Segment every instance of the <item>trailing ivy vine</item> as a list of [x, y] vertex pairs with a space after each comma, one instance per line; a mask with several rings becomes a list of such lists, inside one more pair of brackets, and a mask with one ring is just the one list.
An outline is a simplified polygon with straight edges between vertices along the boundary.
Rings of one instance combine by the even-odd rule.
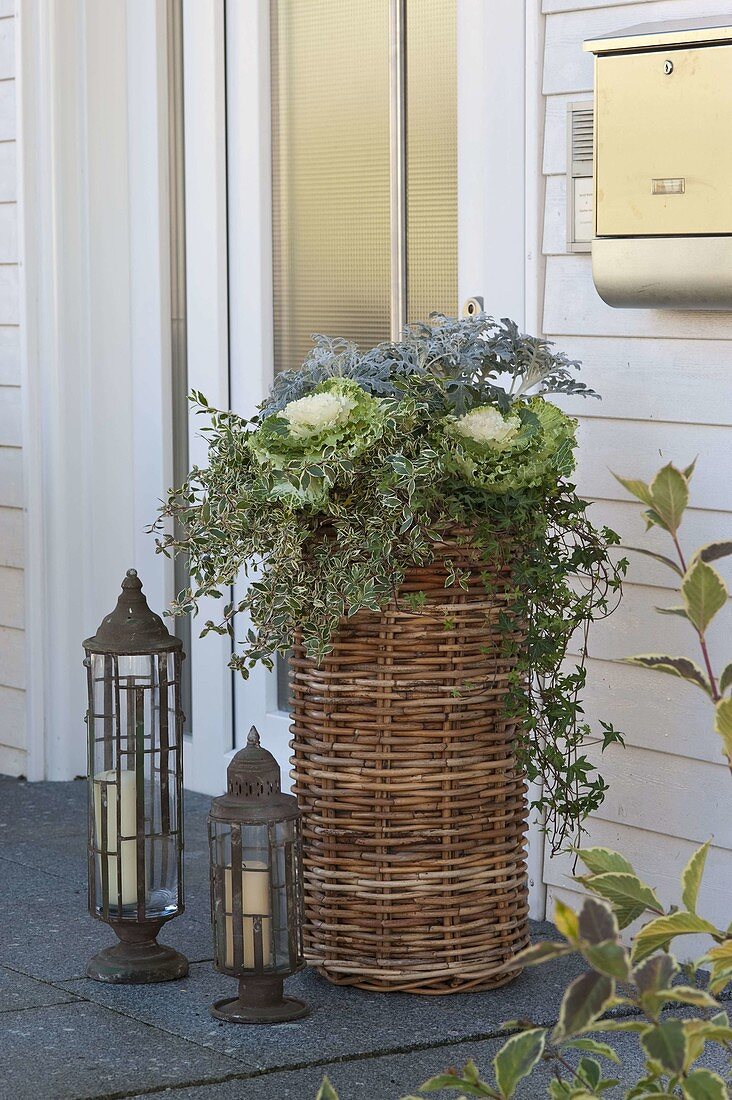
[[[516, 590], [501, 619], [504, 647], [517, 661], [505, 706], [521, 722], [520, 761], [528, 777], [543, 784], [533, 805], [544, 817], [554, 850], [574, 836], [587, 815], [601, 804], [607, 786], [586, 755], [586, 747], [622, 741], [620, 734], [604, 722], [594, 736], [581, 711], [587, 631], [591, 622], [608, 614], [618, 597], [624, 563], [614, 565], [608, 550], [619, 541], [611, 530], [595, 528], [572, 483], [575, 422], [544, 398], [550, 391], [598, 396], [574, 378], [577, 365], [539, 339], [521, 335], [511, 321], [433, 317], [430, 322], [409, 327], [403, 338], [362, 353], [351, 343], [319, 336], [301, 371], [280, 374], [258, 416], [248, 420], [210, 407], [201, 393], [191, 395], [197, 410], [207, 418], [208, 466], [193, 469], [184, 485], [171, 492], [156, 526], [160, 551], [186, 553], [193, 584], [176, 599], [174, 612], [196, 612], [205, 596], [223, 600], [220, 618], [206, 622], [202, 632], [229, 633], [237, 642], [231, 665], [245, 676], [259, 661], [271, 669], [275, 656], [287, 652], [298, 632], [310, 656], [319, 661], [327, 655], [340, 620], [361, 610], [379, 611], [393, 600], [409, 566], [430, 563], [435, 543], [456, 530], [468, 530], [486, 565], [486, 586], [496, 564], [510, 559]], [[247, 580], [241, 599], [226, 602], [236, 579]], [[451, 583], [465, 583], [458, 570]]]

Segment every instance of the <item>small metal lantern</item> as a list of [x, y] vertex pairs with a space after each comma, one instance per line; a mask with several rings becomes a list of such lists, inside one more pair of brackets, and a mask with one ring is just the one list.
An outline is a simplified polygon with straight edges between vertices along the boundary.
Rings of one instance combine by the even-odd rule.
[[187, 958], [155, 940], [164, 923], [183, 911], [182, 727], [181, 694], [182, 643], [167, 630], [161, 618], [150, 610], [135, 569], [128, 569], [115, 610], [103, 620], [95, 636], [85, 641], [88, 694], [88, 862], [90, 914], [110, 925], [121, 942], [100, 952], [87, 966], [88, 977], [109, 983], [147, 983], [177, 979], [188, 974]]
[[215, 965], [218, 970], [239, 979], [239, 996], [217, 1001], [210, 1011], [215, 1018], [238, 1023], [275, 1023], [301, 1018], [309, 1012], [304, 1002], [283, 996], [283, 979], [303, 967], [302, 928], [303, 908], [300, 812], [295, 797], [281, 793], [280, 768], [271, 753], [261, 747], [258, 731], [252, 726], [246, 746], [235, 755], [228, 767], [226, 794], [213, 800], [208, 822], [211, 865], [211, 897]]

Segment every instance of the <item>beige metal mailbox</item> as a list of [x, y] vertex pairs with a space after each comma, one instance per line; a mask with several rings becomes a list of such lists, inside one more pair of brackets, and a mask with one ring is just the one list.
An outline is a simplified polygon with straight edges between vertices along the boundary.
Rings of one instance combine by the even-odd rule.
[[584, 49], [595, 53], [595, 102], [593, 279], [600, 295], [609, 305], [622, 307], [732, 310], [732, 18], [719, 17], [640, 26], [585, 42]]

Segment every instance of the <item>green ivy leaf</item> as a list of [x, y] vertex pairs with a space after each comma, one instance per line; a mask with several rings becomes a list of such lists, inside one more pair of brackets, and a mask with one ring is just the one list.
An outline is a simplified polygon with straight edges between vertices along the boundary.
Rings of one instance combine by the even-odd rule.
[[704, 632], [718, 611], [725, 606], [728, 596], [726, 587], [721, 577], [715, 569], [698, 558], [689, 569], [683, 579], [681, 588], [688, 617], [700, 633]]
[[728, 698], [718, 701], [715, 708], [715, 720], [714, 727], [716, 732], [721, 736], [723, 743], [724, 753], [732, 764], [732, 699]]
[[622, 658], [624, 662], [675, 676], [699, 687], [711, 697], [711, 687], [705, 675], [696, 663], [685, 657], [651, 654], [643, 654]]
[[708, 841], [694, 852], [682, 872], [681, 879], [683, 904], [690, 913], [696, 913], [696, 907], [705, 865], [711, 842]]
[[677, 531], [683, 517], [684, 511], [688, 503], [689, 491], [687, 480], [681, 472], [670, 463], [657, 473], [650, 485], [651, 501], [651, 507], [664, 522], [673, 534]]
[[715, 1073], [707, 1069], [696, 1069], [682, 1082], [682, 1089], [684, 1096], [688, 1100], [727, 1100], [728, 1094], [724, 1081]]
[[561, 1004], [559, 1018], [552, 1037], [554, 1042], [560, 1042], [567, 1038], [576, 1036], [597, 1020], [611, 1003], [615, 992], [615, 982], [608, 976], [593, 972], [588, 972], [575, 979], [566, 990]]
[[588, 889], [609, 901], [612, 905], [620, 927], [624, 928], [648, 909], [661, 913], [664, 909], [654, 891], [632, 873], [608, 872], [585, 879]]
[[678, 911], [651, 921], [640, 930], [633, 941], [632, 950], [632, 959], [635, 965], [658, 950], [666, 948], [675, 937], [688, 934], [705, 934], [718, 937], [719, 933], [715, 926], [694, 914], [682, 911]]
[[641, 1037], [640, 1042], [649, 1057], [660, 1064], [666, 1072], [673, 1076], [680, 1074], [684, 1068], [687, 1050], [687, 1040], [682, 1021], [675, 1019], [670, 1019], [652, 1028]]
[[542, 1056], [546, 1041], [546, 1029], [532, 1029], [511, 1037], [503, 1046], [493, 1060], [497, 1084], [502, 1094], [507, 1100], [511, 1100], [520, 1082], [530, 1074]]

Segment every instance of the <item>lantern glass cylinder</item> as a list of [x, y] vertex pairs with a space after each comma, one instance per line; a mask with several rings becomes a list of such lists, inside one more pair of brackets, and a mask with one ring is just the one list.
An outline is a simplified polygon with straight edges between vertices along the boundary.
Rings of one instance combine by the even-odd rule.
[[90, 692], [93, 703], [89, 713], [90, 783], [90, 853], [94, 863], [89, 880], [95, 891], [90, 901], [100, 918], [152, 920], [171, 918], [183, 909], [180, 832], [179, 708], [180, 654], [175, 652], [150, 655], [91, 654], [89, 666]]
[[85, 641], [88, 694], [87, 726], [88, 730], [89, 909], [93, 916], [110, 924], [121, 943], [106, 949], [89, 962], [87, 974], [99, 981], [135, 983], [171, 980], [187, 973], [188, 961], [179, 953], [155, 942], [161, 926], [184, 909], [182, 865], [182, 738], [181, 681], [182, 645], [148, 606], [135, 570], [127, 571], [116, 609], [104, 619], [95, 636]]
[[303, 967], [303, 914], [301, 818], [295, 797], [281, 792], [280, 770], [273, 756], [260, 745], [259, 733], [252, 727], [246, 747], [239, 751], [228, 766], [226, 794], [214, 799], [209, 817], [209, 838], [211, 873], [211, 901], [215, 966], [220, 971], [239, 979], [239, 996], [220, 1000], [212, 1008], [213, 1017], [237, 1023], [275, 1023], [300, 1018], [309, 1012], [304, 1002], [283, 995], [283, 979]]

